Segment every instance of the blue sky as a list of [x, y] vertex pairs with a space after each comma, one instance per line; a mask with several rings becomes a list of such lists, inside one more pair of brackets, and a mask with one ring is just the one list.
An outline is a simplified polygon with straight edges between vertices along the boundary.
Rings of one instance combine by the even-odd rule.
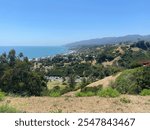
[[145, 35], [150, 34], [150, 0], [0, 0], [0, 45], [60, 45], [71, 42], [89, 39], [113, 36], [121, 36], [129, 34], [138, 34]]

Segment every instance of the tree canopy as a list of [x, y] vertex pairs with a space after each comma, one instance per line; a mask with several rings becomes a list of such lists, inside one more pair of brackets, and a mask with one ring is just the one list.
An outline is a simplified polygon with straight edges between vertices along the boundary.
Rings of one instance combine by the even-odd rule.
[[11, 93], [16, 94], [23, 96], [32, 96], [32, 95], [36, 96], [40, 96], [43, 90], [47, 88], [46, 82], [47, 82], [44, 76], [41, 72], [36, 70], [36, 71], [32, 69], [32, 64], [28, 59], [28, 58], [23, 56], [23, 53], [20, 53], [17, 57], [15, 50], [11, 50], [8, 55], [5, 53], [3, 53], [0, 57], [0, 89], [5, 92], [7, 93]]

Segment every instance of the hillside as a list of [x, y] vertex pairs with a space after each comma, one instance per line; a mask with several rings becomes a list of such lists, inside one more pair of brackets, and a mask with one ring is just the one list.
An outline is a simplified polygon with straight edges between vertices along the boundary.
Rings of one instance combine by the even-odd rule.
[[125, 35], [127, 36], [115, 37], [108, 37], [100, 38], [85, 40], [72, 43], [67, 44], [66, 46], [73, 47], [86, 46], [101, 45], [110, 44], [123, 43], [121, 42], [131, 43], [136, 42], [140, 40], [150, 41], [150, 35], [144, 35], [146, 36], [138, 35]]
[[125, 43], [121, 43], [106, 45], [101, 45], [87, 46], [75, 48], [73, 53], [57, 55], [52, 57], [48, 57], [29, 61], [21, 52], [17, 57], [15, 50], [11, 50], [9, 54], [3, 53], [0, 57], [0, 112], [12, 112], [19, 110], [19, 112], [150, 112], [150, 99], [149, 94], [150, 96], [150, 42], [146, 41], [138, 41], [130, 44]]
[[115, 82], [116, 78], [122, 73], [118, 73], [117, 75], [114, 75], [106, 77], [105, 78], [92, 83], [86, 86], [89, 87], [96, 87], [102, 85], [103, 88], [110, 87], [111, 85], [111, 83]]

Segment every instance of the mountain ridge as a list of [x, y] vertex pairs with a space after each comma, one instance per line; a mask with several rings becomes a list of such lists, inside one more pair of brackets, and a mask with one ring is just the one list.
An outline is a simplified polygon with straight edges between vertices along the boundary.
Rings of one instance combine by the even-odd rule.
[[71, 43], [66, 44], [66, 46], [71, 47], [81, 46], [92, 45], [98, 45], [113, 44], [123, 42], [136, 42], [140, 40], [150, 41], [150, 35], [140, 35], [136, 34], [134, 35], [128, 35], [116, 37], [108, 37], [98, 38], [86, 40], [79, 41]]

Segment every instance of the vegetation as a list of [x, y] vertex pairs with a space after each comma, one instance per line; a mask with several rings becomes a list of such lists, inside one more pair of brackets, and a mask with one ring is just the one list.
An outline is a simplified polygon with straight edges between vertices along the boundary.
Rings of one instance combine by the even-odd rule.
[[85, 87], [81, 89], [81, 91], [76, 93], [76, 96], [79, 97], [84, 97], [93, 96], [97, 96], [97, 93], [102, 90], [102, 86], [98, 86], [96, 87]]
[[[75, 53], [64, 55], [57, 55], [53, 57], [44, 58], [36, 60], [29, 61], [27, 57], [25, 57], [22, 52], [17, 56], [15, 50], [10, 50], [9, 54], [3, 53], [0, 57], [0, 90], [8, 95], [31, 96], [46, 96], [57, 97], [62, 95], [66, 93], [80, 88], [82, 91], [76, 94], [78, 96], [91, 96], [96, 95], [109, 97], [117, 95], [117, 90], [122, 94], [139, 94], [145, 89], [150, 90], [150, 66], [143, 66], [143, 61], [150, 61], [150, 42], [144, 41], [139, 41], [131, 44], [130, 42], [107, 45], [103, 45], [87, 46], [75, 48]], [[108, 76], [116, 74], [118, 72], [122, 72], [113, 85], [113, 89], [111, 88], [106, 89], [102, 90], [99, 88], [94, 88], [95, 90], [85, 87], [89, 84], [93, 82], [104, 78]], [[53, 77], [57, 77], [55, 81], [59, 84], [53, 84]], [[0, 93], [0, 101], [4, 97], [2, 93]], [[57, 78], [60, 78], [59, 81]]]
[[102, 90], [98, 92], [98, 96], [103, 97], [110, 97], [114, 98], [119, 96], [120, 94], [117, 90], [110, 87], [109, 88], [103, 89]]
[[48, 94], [46, 95], [52, 97], [57, 97], [61, 96], [61, 90], [59, 86], [55, 86], [53, 89], [47, 90], [46, 90]]
[[124, 97], [122, 98], [120, 98], [120, 102], [125, 103], [131, 103], [131, 100]]
[[64, 94], [68, 92], [72, 91], [72, 89], [68, 87], [62, 88], [59, 86], [54, 86], [53, 88], [49, 89], [46, 90], [42, 92], [42, 96], [56, 97], [59, 97]]
[[0, 113], [16, 113], [21, 112], [19, 111], [15, 108], [10, 106], [7, 104], [3, 105], [1, 105], [0, 108]]
[[80, 85], [81, 91], [88, 85], [88, 82], [86, 78], [84, 77], [83, 77]]
[[150, 89], [143, 89], [140, 94], [142, 96], [146, 96], [150, 95]]
[[5, 96], [5, 93], [0, 91], [0, 101], [4, 100]]
[[32, 96], [32, 95], [36, 96], [40, 96], [42, 91], [45, 89], [46, 89], [47, 83], [46, 79], [45, 79], [43, 74], [40, 71], [32, 70], [32, 63], [30, 62], [29, 61], [27, 57], [23, 57], [23, 55], [21, 52], [17, 57], [15, 50], [11, 50], [8, 55], [5, 53], [0, 56], [0, 89], [4, 92], [8, 93], [12, 93], [17, 94], [23, 96]]
[[125, 94], [138, 94], [144, 89], [150, 89], [150, 75], [149, 77], [150, 73], [150, 67], [141, 67], [134, 69], [126, 70], [117, 78], [115, 83], [115, 87], [120, 93]]
[[95, 93], [93, 92], [87, 91], [89, 92], [78, 92], [76, 93], [76, 97], [86, 97], [95, 96]]
[[58, 110], [49, 111], [49, 113], [62, 113], [62, 110], [60, 109], [56, 109]]
[[73, 90], [75, 89], [76, 82], [75, 81], [75, 76], [71, 74], [72, 75], [69, 75], [68, 83], [69, 87]]
[[138, 41], [138, 42], [131, 45], [131, 47], [136, 47], [140, 48], [144, 50], [149, 50], [150, 48], [150, 42], [145, 41], [141, 40], [143, 41]]

